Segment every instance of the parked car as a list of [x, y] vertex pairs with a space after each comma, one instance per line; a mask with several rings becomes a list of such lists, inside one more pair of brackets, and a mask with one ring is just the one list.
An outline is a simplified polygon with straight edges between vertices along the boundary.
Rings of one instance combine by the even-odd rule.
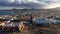
[[5, 31], [19, 31], [18, 25], [17, 25], [12, 22], [8, 23], [5, 23], [5, 25], [2, 29]]
[[51, 21], [49, 19], [45, 18], [33, 18], [33, 21], [37, 24], [35, 25], [43, 26], [47, 26], [51, 24]]

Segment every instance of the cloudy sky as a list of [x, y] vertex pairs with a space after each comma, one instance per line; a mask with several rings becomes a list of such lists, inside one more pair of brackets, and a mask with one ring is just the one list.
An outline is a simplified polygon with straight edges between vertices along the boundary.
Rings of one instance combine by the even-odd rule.
[[[42, 9], [48, 9], [53, 8], [60, 7], [60, 0], [0, 0], [0, 8], [4, 9], [3, 8], [5, 9], [12, 8], [29, 8]], [[6, 8], [4, 8], [4, 7], [5, 7]]]

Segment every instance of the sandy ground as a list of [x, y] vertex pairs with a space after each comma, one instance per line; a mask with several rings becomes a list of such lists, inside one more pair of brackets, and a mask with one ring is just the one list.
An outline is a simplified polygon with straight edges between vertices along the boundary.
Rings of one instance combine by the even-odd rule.
[[51, 25], [47, 27], [42, 27], [30, 26], [31, 27], [26, 26], [23, 32], [10, 32], [12, 33], [4, 32], [0, 32], [0, 34], [60, 34], [60, 26]]

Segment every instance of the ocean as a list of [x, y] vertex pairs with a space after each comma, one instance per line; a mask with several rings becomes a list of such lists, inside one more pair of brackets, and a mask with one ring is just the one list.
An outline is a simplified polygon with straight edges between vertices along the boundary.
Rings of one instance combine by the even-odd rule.
[[[11, 15], [22, 14], [26, 13], [27, 12], [17, 11], [12, 11], [10, 9], [16, 8], [17, 10], [17, 8], [20, 9], [18, 8], [22, 9], [22, 8], [18, 6], [19, 7], [15, 6], [17, 7], [13, 6], [0, 6], [0, 14], [1, 15]], [[10, 10], [11, 11], [7, 11], [6, 10]], [[1, 10], [5, 10], [5, 11], [2, 11]]]
[[25, 12], [17, 11], [0, 11], [0, 15], [14, 15], [23, 14]]

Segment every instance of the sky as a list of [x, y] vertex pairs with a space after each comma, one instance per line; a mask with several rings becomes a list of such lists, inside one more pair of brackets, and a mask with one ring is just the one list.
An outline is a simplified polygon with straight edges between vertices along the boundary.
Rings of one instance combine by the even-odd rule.
[[[60, 7], [60, 0], [0, 0], [0, 10], [1, 8], [4, 9], [2, 8], [6, 9], [10, 8], [8, 9], [15, 8], [26, 8], [31, 9], [29, 8], [40, 9], [48, 9], [53, 8]], [[4, 6], [4, 7], [3, 8], [3, 6]]]

